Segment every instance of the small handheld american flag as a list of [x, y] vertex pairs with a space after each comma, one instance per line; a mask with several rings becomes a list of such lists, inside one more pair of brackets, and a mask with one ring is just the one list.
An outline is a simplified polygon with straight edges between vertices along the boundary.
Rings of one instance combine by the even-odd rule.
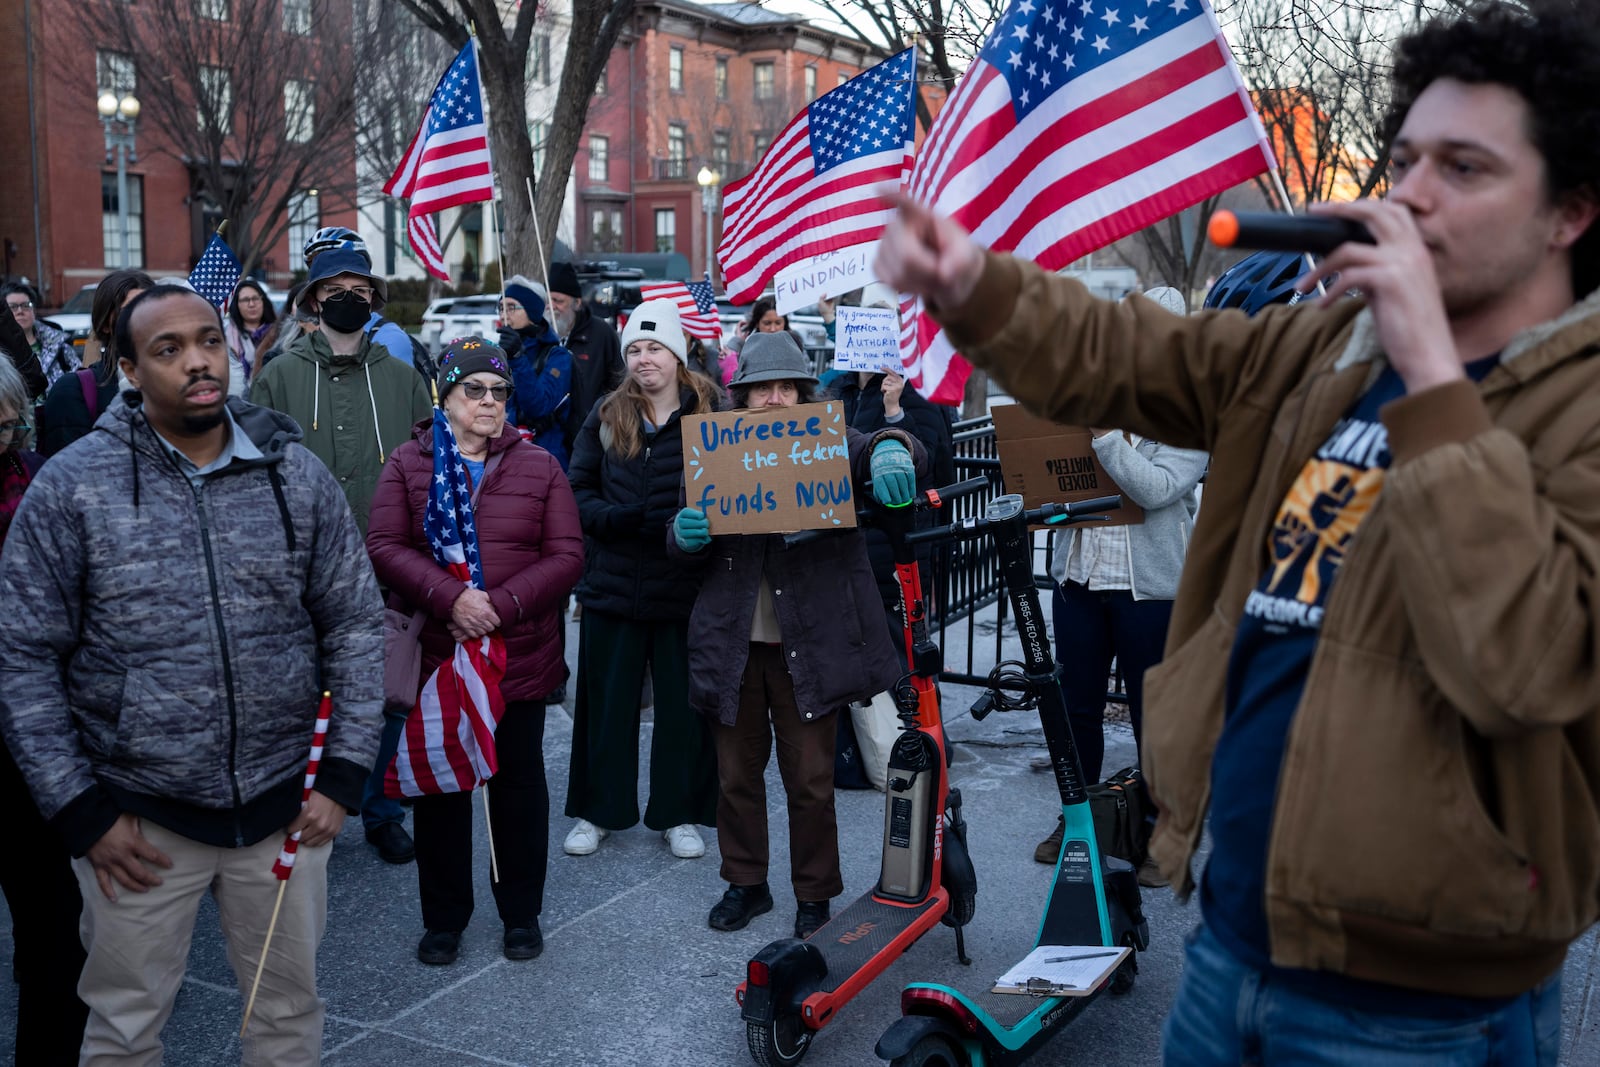
[[[307, 803], [315, 783], [331, 714], [331, 694], [325, 690], [320, 703], [302, 794], [302, 808]], [[289, 878], [294, 866], [301, 835], [299, 831], [288, 835], [272, 868], [272, 872], [277, 879], [284, 880]]]
[[241, 265], [236, 255], [220, 234], [214, 234], [196, 265], [189, 275], [190, 285], [216, 307], [224, 308], [241, 276]]
[[675, 301], [679, 309], [681, 328], [691, 336], [705, 340], [720, 341], [722, 332], [712, 283], [708, 280], [687, 282], [675, 281], [660, 283], [640, 284], [641, 298], [645, 300], [664, 299]]

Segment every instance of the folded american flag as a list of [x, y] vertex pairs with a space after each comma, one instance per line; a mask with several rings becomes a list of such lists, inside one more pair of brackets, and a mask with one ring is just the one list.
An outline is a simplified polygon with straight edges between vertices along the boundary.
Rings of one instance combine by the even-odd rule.
[[[385, 776], [385, 795], [395, 798], [471, 790], [498, 770], [493, 736], [505, 707], [500, 687], [506, 668], [505, 639], [497, 632], [456, 646], [455, 653], [427, 679], [407, 720], [399, 749]], [[423, 524], [435, 560], [454, 577], [476, 589], [484, 588], [469, 478], [444, 411], [435, 408], [433, 435], [434, 474]]]

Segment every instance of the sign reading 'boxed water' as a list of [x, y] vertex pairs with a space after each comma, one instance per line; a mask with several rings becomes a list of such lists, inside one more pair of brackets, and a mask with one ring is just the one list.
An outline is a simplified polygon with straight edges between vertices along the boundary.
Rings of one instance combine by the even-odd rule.
[[761, 534], [856, 526], [854, 491], [851, 480], [843, 405], [838, 400], [783, 408], [751, 409], [688, 417], [684, 425], [686, 503], [707, 511], [712, 534]]
[[841, 306], [837, 310], [835, 349], [832, 365], [834, 370], [877, 373], [889, 368], [899, 371], [902, 366], [899, 344], [899, 320], [897, 311], [882, 308]]

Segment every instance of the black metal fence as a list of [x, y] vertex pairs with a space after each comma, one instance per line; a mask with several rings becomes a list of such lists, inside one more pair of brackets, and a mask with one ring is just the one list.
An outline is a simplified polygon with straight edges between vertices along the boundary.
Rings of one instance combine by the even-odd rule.
[[[937, 639], [947, 658], [940, 679], [957, 684], [985, 685], [990, 672], [1004, 657], [1003, 644], [1011, 608], [995, 552], [987, 541], [948, 543], [933, 558], [930, 587], [936, 591], [931, 616]], [[954, 424], [955, 467], [958, 481], [980, 475], [990, 477], [992, 488], [951, 501], [953, 520], [981, 514], [994, 496], [1004, 491], [993, 423], [988, 414]], [[1049, 569], [1055, 533], [1042, 531], [1034, 533], [1035, 586], [1046, 594], [1053, 587]], [[1125, 704], [1119, 676], [1107, 700]], [[965, 652], [953, 658], [950, 651], [953, 637]]]

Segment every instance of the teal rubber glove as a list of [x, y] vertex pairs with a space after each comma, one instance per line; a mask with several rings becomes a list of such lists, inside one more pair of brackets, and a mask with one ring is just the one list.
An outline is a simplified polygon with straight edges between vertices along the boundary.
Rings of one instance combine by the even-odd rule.
[[874, 448], [870, 463], [874, 497], [879, 504], [888, 507], [904, 507], [911, 503], [915, 494], [915, 470], [909, 450], [899, 441], [887, 439], [878, 443]]
[[711, 541], [708, 515], [702, 510], [691, 507], [685, 507], [679, 511], [674, 520], [674, 535], [678, 548], [692, 553], [702, 551]]

